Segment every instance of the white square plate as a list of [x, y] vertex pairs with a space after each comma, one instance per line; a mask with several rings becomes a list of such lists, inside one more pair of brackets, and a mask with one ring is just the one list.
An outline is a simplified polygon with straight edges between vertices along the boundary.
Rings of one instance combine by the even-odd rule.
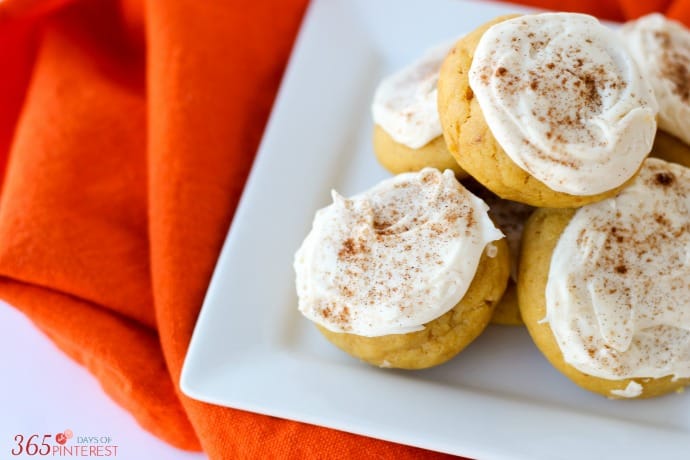
[[523, 328], [490, 327], [477, 341], [450, 362], [430, 370], [411, 372], [376, 369], [347, 356], [328, 343], [297, 311], [292, 264], [294, 253], [309, 229], [315, 210], [327, 204], [331, 187], [349, 196], [389, 176], [375, 161], [371, 147], [372, 122], [368, 108], [376, 85], [383, 76], [416, 58], [427, 48], [471, 30], [497, 15], [527, 11], [522, 7], [503, 4], [440, 0], [315, 0], [308, 10], [248, 184], [219, 260], [190, 345], [181, 378], [181, 389], [192, 398], [222, 405], [325, 426], [420, 447], [477, 458], [563, 459], [568, 458], [687, 458], [690, 454], [690, 397], [674, 395], [647, 401], [612, 401], [581, 390], [552, 368], [536, 349]]

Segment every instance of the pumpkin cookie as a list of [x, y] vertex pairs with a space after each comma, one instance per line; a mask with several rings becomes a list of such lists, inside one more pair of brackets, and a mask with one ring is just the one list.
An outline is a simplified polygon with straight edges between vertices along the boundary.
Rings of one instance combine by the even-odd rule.
[[456, 355], [484, 330], [492, 315], [494, 306], [504, 292], [509, 274], [508, 250], [502, 235], [489, 218], [486, 204], [463, 187], [449, 169], [442, 173], [430, 167], [419, 172], [402, 174], [382, 182], [366, 192], [347, 199], [334, 193], [334, 203], [317, 212], [312, 229], [295, 256], [296, 280], [300, 312], [313, 321], [330, 341], [346, 352], [376, 366], [415, 369], [437, 365]]
[[[639, 68], [643, 69], [653, 89], [659, 108], [658, 119], [659, 129], [690, 145], [690, 31], [681, 23], [667, 19], [661, 14], [655, 13], [627, 23], [620, 29], [620, 33], [626, 43], [631, 54], [638, 64]], [[682, 159], [681, 164], [689, 163], [690, 159]]]
[[372, 115], [375, 123], [373, 141], [374, 150], [380, 164], [393, 174], [418, 171], [426, 167], [431, 167], [441, 170], [452, 169], [459, 178], [466, 175], [449, 152], [443, 138], [437, 108], [437, 83], [440, 66], [451, 45], [445, 44], [432, 49], [414, 63], [383, 80], [377, 88], [372, 105]]
[[536, 345], [554, 366], [581, 387], [611, 398], [647, 398], [678, 390], [690, 383], [690, 266], [686, 255], [690, 240], [690, 171], [679, 165], [652, 158], [646, 160], [638, 177], [615, 197], [577, 209], [538, 209], [526, 224], [518, 281], [518, 295], [522, 317]]
[[438, 106], [444, 137], [449, 150], [464, 170], [500, 197], [536, 206], [551, 207], [577, 207], [614, 195], [630, 181], [651, 149], [656, 129], [656, 104], [652, 91], [618, 36], [590, 16], [568, 13], [548, 13], [516, 17], [500, 17], [460, 39], [443, 63], [438, 81]]

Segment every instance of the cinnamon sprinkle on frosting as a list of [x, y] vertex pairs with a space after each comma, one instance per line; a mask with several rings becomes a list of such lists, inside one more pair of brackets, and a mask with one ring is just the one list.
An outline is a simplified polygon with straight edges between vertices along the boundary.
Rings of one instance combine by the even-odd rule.
[[546, 291], [546, 318], [567, 363], [587, 374], [612, 380], [631, 378], [690, 377], [690, 300], [690, 169], [656, 159], [647, 159], [636, 179], [616, 197], [583, 207], [577, 211], [560, 237], [552, 256]]
[[690, 31], [683, 24], [666, 18], [660, 14], [654, 13], [626, 23], [619, 31], [639, 68], [644, 69], [659, 106], [658, 124], [660, 129], [669, 133], [690, 144]]
[[469, 84], [492, 133], [507, 155], [521, 168], [553, 190], [579, 196], [603, 193], [621, 185], [633, 176], [651, 149], [656, 127], [655, 120], [656, 104], [651, 89], [618, 37], [591, 16], [571, 13], [546, 13], [525, 16], [501, 22], [489, 28], [481, 38], [475, 51], [469, 74]]
[[489, 219], [486, 205], [459, 184], [450, 170], [443, 173], [429, 167], [418, 173], [402, 174], [382, 182], [368, 191], [348, 199], [333, 192], [333, 204], [317, 212], [312, 230], [295, 256], [299, 310], [310, 319], [333, 331], [373, 336], [422, 330], [424, 324], [440, 316], [457, 304], [471, 283], [479, 260], [487, 244], [503, 236]]

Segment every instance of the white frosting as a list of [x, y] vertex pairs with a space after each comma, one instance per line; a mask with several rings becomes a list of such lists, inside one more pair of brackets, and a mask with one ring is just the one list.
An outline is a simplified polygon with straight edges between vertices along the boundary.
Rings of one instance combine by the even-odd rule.
[[679, 165], [652, 158], [646, 160], [637, 179], [615, 197], [578, 209], [560, 237], [552, 256], [546, 289], [546, 317], [566, 362], [584, 373], [611, 380], [630, 378], [690, 377], [690, 170]]
[[652, 14], [623, 25], [620, 31], [639, 67], [644, 70], [654, 91], [659, 107], [658, 121], [660, 129], [664, 130], [690, 144], [690, 31], [678, 22], [669, 20], [660, 14]]
[[637, 397], [642, 394], [643, 387], [638, 383], [634, 381], [630, 381], [624, 390], [619, 390], [615, 389], [610, 391], [612, 395], [624, 398], [633, 398]]
[[372, 113], [374, 122], [387, 132], [397, 142], [403, 144], [413, 149], [418, 149], [442, 134], [442, 130], [437, 109], [437, 84], [440, 67], [446, 55], [452, 47], [453, 43], [447, 43], [430, 50], [417, 61], [383, 80], [377, 88], [372, 105]]
[[520, 167], [553, 190], [574, 195], [593, 195], [616, 188], [633, 176], [651, 148], [656, 130], [656, 103], [651, 89], [616, 33], [606, 28], [591, 16], [569, 13], [548, 13], [518, 17], [495, 25], [485, 32], [476, 48], [469, 75], [469, 83], [492, 133], [507, 155]]
[[294, 263], [300, 311], [309, 319], [332, 331], [346, 332], [369, 337], [412, 332], [425, 329], [423, 325], [451, 310], [464, 296], [474, 276], [481, 256], [487, 244], [503, 237], [488, 217], [486, 204], [457, 182], [451, 169], [442, 173], [435, 169], [426, 168], [419, 172], [401, 174], [380, 183], [367, 191], [347, 199], [333, 192], [333, 203], [317, 212], [310, 232], [297, 252]]

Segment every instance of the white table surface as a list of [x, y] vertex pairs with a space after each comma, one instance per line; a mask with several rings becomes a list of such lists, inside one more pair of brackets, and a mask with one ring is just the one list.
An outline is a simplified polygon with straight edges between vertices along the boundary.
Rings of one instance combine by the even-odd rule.
[[43, 434], [55, 434], [70, 428], [76, 435], [85, 434], [91, 436], [110, 436], [112, 445], [118, 446], [116, 459], [136, 460], [145, 459], [190, 460], [202, 460], [207, 458], [204, 454], [186, 452], [170, 446], [142, 429], [131, 415], [106, 396], [95, 379], [82, 367], [71, 360], [55, 347], [50, 340], [40, 333], [24, 315], [5, 303], [0, 301], [0, 393], [0, 458], [54, 458], [37, 455], [31, 457], [26, 455], [12, 456], [11, 451], [15, 447], [14, 436], [18, 434], [28, 435], [39, 433], [39, 444]]

